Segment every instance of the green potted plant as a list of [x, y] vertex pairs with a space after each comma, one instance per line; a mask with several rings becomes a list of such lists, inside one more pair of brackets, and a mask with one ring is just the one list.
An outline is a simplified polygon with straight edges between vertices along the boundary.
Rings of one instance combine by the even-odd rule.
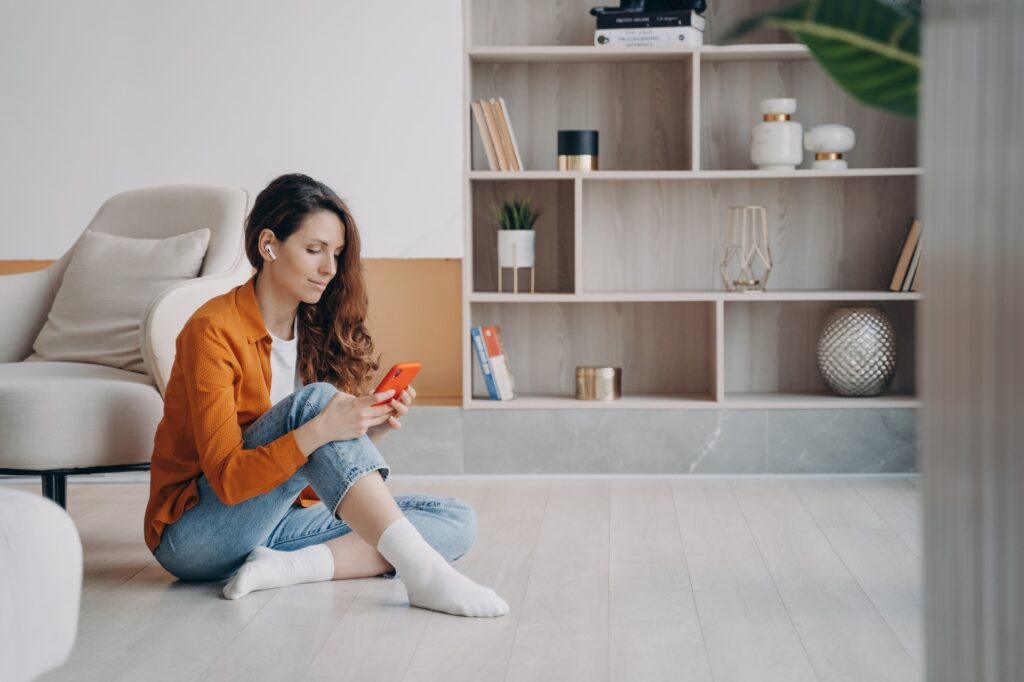
[[782, 29], [805, 44], [827, 73], [848, 93], [866, 105], [916, 119], [920, 73], [920, 41], [922, 10], [922, 0], [803, 0], [796, 3], [762, 13], [739, 22], [723, 34], [722, 43], [729, 43], [759, 26]]
[[515, 198], [511, 197], [492, 207], [494, 218], [498, 228], [498, 254], [499, 268], [505, 267], [516, 268], [534, 266], [535, 244], [535, 232], [533, 227], [540, 214], [540, 210], [533, 207], [532, 197]]

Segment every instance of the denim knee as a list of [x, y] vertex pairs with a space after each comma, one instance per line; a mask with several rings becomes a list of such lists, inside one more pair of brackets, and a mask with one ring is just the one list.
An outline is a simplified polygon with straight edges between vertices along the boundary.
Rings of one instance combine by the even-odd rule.
[[326, 382], [314, 382], [304, 386], [298, 391], [294, 402], [295, 410], [294, 416], [296, 421], [294, 428], [306, 423], [318, 415], [327, 405], [336, 393], [340, 392], [335, 386]]
[[452, 539], [452, 557], [445, 557], [453, 562], [466, 554], [475, 542], [477, 527], [476, 512], [471, 506], [464, 502], [455, 498], [447, 500], [448, 507], [456, 526], [457, 530]]

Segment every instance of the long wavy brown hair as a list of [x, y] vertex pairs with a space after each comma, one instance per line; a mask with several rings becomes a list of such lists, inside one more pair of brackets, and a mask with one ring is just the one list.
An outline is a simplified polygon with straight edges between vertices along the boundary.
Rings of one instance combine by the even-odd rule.
[[368, 306], [368, 299], [360, 251], [360, 239], [356, 221], [345, 203], [330, 187], [303, 174], [287, 174], [274, 179], [257, 197], [245, 224], [245, 241], [247, 257], [259, 274], [264, 263], [259, 251], [258, 236], [263, 229], [270, 229], [281, 243], [295, 232], [304, 218], [319, 211], [330, 211], [337, 215], [344, 227], [344, 246], [338, 258], [338, 270], [316, 305], [300, 302], [298, 310], [298, 365], [303, 384], [326, 382], [345, 392], [361, 396], [379, 367], [379, 358], [373, 359], [373, 343], [365, 323]]

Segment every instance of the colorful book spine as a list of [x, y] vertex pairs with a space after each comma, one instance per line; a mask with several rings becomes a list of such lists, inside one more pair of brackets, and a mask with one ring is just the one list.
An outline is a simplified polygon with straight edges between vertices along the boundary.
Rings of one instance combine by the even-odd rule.
[[515, 397], [514, 385], [510, 366], [501, 341], [500, 327], [495, 325], [481, 327], [493, 379], [500, 400], [509, 400]]
[[482, 327], [471, 327], [471, 337], [476, 356], [482, 372], [484, 380], [490, 399], [495, 400], [499, 400], [500, 398], [495, 385], [487, 352], [483, 338]]

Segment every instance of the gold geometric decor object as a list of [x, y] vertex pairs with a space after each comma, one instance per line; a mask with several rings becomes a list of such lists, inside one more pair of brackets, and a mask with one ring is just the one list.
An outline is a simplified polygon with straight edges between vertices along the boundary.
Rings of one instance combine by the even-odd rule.
[[727, 209], [726, 221], [722, 237], [722, 258], [720, 270], [728, 291], [764, 292], [772, 266], [772, 258], [769, 244], [766, 209], [761, 206], [734, 206]]

